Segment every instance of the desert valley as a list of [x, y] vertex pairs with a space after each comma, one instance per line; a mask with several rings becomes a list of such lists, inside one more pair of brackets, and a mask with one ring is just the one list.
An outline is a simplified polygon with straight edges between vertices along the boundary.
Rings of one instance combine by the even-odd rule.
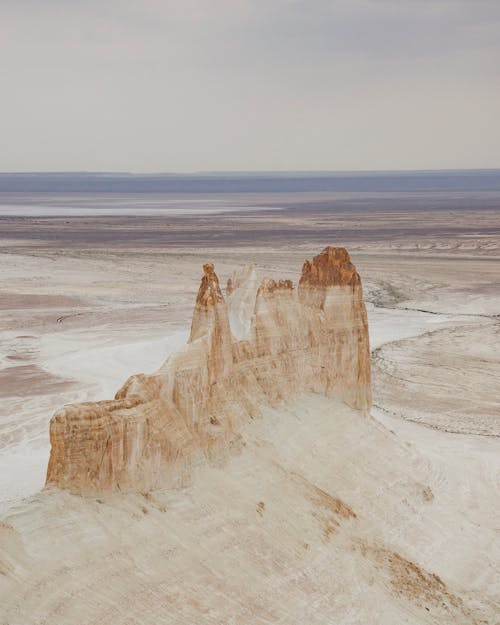
[[453, 623], [495, 625], [500, 619], [500, 353], [500, 232], [497, 191], [414, 193], [264, 193], [148, 196], [148, 205], [130, 214], [121, 197], [97, 196], [90, 202], [105, 212], [89, 210], [86, 197], [71, 196], [73, 215], [36, 195], [4, 197], [1, 219], [0, 362], [0, 621], [1, 625], [52, 624], [262, 624]]
[[500, 0], [158, 0], [91, 2], [26, 2], [0, 1], [1, 96], [0, 149], [0, 625], [500, 625]]

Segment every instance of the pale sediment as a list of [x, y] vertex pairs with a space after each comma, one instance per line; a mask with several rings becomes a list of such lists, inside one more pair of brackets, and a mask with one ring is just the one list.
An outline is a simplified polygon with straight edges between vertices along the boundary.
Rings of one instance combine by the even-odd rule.
[[82, 493], [109, 491], [142, 491], [181, 484], [190, 476], [192, 464], [202, 461], [217, 465], [223, 464], [238, 441], [242, 425], [258, 414], [262, 405], [274, 406], [303, 392], [314, 392], [338, 399], [367, 414], [371, 405], [369, 345], [367, 319], [360, 279], [345, 249], [328, 247], [311, 261], [305, 262], [297, 290], [289, 280], [263, 280], [258, 286], [251, 269], [233, 277], [227, 298], [223, 296], [213, 265], [206, 264], [195, 307], [189, 341], [185, 348], [172, 356], [154, 375], [133, 375], [110, 401], [67, 406], [55, 414], [51, 422], [51, 452], [46, 483]]

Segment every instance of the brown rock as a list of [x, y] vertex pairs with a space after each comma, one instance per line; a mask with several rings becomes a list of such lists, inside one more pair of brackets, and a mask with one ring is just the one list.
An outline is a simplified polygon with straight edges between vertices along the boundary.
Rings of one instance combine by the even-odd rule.
[[306, 260], [303, 265], [299, 286], [347, 286], [345, 285], [355, 286], [360, 284], [360, 278], [354, 266], [350, 261], [349, 254], [345, 248], [336, 248], [328, 246], [317, 256], [311, 261]]
[[153, 488], [181, 485], [190, 479], [193, 466], [204, 462], [220, 465], [238, 448], [242, 424], [259, 413], [260, 405], [275, 405], [303, 392], [316, 392], [341, 399], [351, 406], [367, 413], [371, 403], [368, 329], [360, 279], [345, 249], [328, 247], [311, 261], [304, 262], [298, 289], [294, 289], [291, 281], [264, 279], [259, 285], [252, 267], [234, 275], [225, 301], [213, 265], [206, 263], [195, 306], [189, 341], [184, 349], [170, 357], [156, 374], [131, 376], [112, 401], [67, 406], [55, 414], [51, 421], [51, 452], [46, 483], [81, 493], [112, 491], [146, 491]]

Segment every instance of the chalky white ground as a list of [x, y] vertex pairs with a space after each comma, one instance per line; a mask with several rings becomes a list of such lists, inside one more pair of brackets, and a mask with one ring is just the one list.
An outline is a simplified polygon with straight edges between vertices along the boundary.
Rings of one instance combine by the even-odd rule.
[[[41, 492], [48, 453], [48, 419], [63, 402], [110, 397], [130, 373], [152, 371], [187, 337], [187, 322], [201, 263], [191, 259], [178, 267], [180, 275], [192, 274], [192, 293], [172, 295], [167, 324], [155, 308], [147, 320], [147, 300], [131, 325], [132, 307], [120, 289], [120, 267], [113, 274], [118, 302], [112, 313], [92, 306], [92, 299], [106, 286], [84, 280], [85, 306], [46, 306], [23, 340], [10, 316], [2, 333], [3, 355], [19, 355], [40, 369], [32, 395], [3, 389], [1, 421], [0, 494], [5, 512], [0, 530], [0, 614], [9, 625], [87, 623], [284, 623], [495, 623], [500, 593], [500, 547], [498, 539], [498, 512], [500, 508], [500, 438], [496, 437], [444, 432], [451, 425], [431, 422], [432, 428], [408, 421], [404, 380], [374, 397], [373, 421], [319, 396], [302, 396], [278, 410], [267, 410], [244, 430], [245, 449], [221, 470], [200, 466], [186, 490], [95, 500], [53, 491]], [[374, 368], [375, 391], [388, 366], [398, 368], [398, 358], [411, 378], [413, 365], [404, 348], [406, 339], [417, 354], [419, 342], [438, 359], [444, 342], [428, 340], [455, 331], [454, 340], [467, 354], [483, 324], [490, 334], [500, 307], [496, 294], [481, 297], [440, 293], [432, 299], [433, 308], [423, 298], [403, 307], [430, 310], [435, 314], [399, 308], [368, 307], [372, 349], [384, 357], [385, 369]], [[440, 367], [421, 368], [421, 391], [435, 407], [449, 400], [450, 385], [440, 384]], [[472, 369], [477, 396], [490, 396], [492, 414], [498, 414], [492, 379]], [[439, 576], [446, 588], [418, 575], [408, 562]], [[343, 501], [357, 516], [340, 513], [335, 497]], [[49, 380], [61, 380], [52, 393], [42, 386]], [[53, 316], [78, 315], [52, 326]], [[54, 271], [76, 271], [67, 260]], [[377, 285], [372, 274], [365, 284], [368, 292]], [[471, 400], [469, 418], [474, 422], [476, 403]], [[90, 329], [82, 311], [97, 320]], [[26, 274], [34, 259], [26, 257]], [[37, 259], [39, 272], [44, 272], [43, 260]], [[429, 409], [420, 420], [429, 423]], [[457, 368], [467, 371], [466, 360]], [[33, 283], [24, 292], [33, 293]]]
[[[21, 349], [30, 351], [30, 362], [38, 366], [45, 377], [53, 376], [69, 382], [67, 391], [64, 384], [55, 391], [26, 397], [24, 388], [17, 394], [15, 389], [6, 389], [4, 397], [0, 398], [3, 409], [1, 428], [2, 452], [0, 456], [0, 511], [25, 497], [38, 491], [43, 486], [49, 450], [48, 425], [51, 414], [63, 404], [78, 401], [92, 401], [111, 398], [127, 377], [138, 372], [150, 373], [156, 370], [170, 353], [180, 348], [187, 340], [189, 327], [186, 323], [186, 328], [177, 330], [165, 336], [163, 328], [145, 327], [129, 332], [117, 332], [111, 327], [86, 328], [43, 334], [16, 342], [15, 332], [4, 331], [1, 336], [5, 354]], [[430, 315], [418, 312], [382, 309], [369, 305], [370, 338], [372, 349], [405, 338], [417, 336], [437, 327], [449, 327], [455, 320], [449, 315]], [[12, 367], [13, 361], [4, 361], [4, 368]]]

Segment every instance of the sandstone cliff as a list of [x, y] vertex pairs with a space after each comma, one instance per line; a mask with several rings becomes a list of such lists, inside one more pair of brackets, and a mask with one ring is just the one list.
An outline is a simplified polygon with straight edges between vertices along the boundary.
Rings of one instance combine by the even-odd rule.
[[153, 375], [135, 375], [129, 378], [113, 400], [65, 406], [52, 417], [50, 429], [51, 451], [46, 483], [80, 493], [115, 491], [145, 491], [159, 487], [179, 486], [189, 480], [193, 465], [207, 462], [212, 465], [222, 464], [241, 445], [239, 431], [245, 422], [259, 414], [259, 406], [278, 404], [302, 392], [315, 392], [340, 399], [352, 407], [368, 413], [371, 403], [368, 328], [360, 278], [345, 249], [328, 247], [311, 261], [305, 261], [297, 290], [289, 280], [264, 279], [260, 284], [252, 267], [235, 274], [228, 284], [227, 297], [223, 296], [213, 265], [206, 263], [196, 302], [189, 341], [183, 350], [175, 354]]

